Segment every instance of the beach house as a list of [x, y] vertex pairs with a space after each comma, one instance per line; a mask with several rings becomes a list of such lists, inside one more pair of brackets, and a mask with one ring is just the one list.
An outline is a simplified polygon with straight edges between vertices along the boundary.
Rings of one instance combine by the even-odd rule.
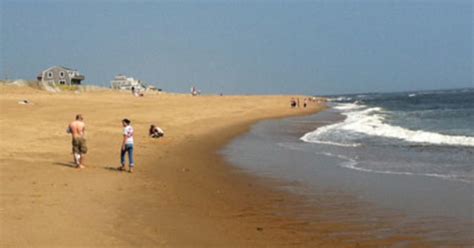
[[114, 77], [114, 79], [110, 81], [112, 90], [113, 89], [126, 90], [131, 90], [133, 86], [133, 88], [138, 91], [141, 91], [146, 89], [146, 83], [140, 80], [120, 74]]
[[45, 70], [38, 74], [37, 80], [44, 83], [49, 83], [63, 85], [80, 85], [81, 81], [85, 79], [84, 75], [80, 74], [78, 70], [73, 69], [60, 66], [54, 66]]

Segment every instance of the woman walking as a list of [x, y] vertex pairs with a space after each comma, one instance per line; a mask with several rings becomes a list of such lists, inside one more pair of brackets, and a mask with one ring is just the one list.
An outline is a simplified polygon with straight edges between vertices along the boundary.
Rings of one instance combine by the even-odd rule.
[[123, 128], [124, 126], [123, 133], [123, 139], [121, 149], [121, 166], [118, 170], [125, 170], [125, 162], [126, 158], [125, 157], [128, 152], [129, 164], [129, 172], [132, 173], [134, 168], [134, 141], [133, 137], [134, 131], [132, 126], [131, 125], [131, 121], [127, 119], [123, 119], [122, 122]]

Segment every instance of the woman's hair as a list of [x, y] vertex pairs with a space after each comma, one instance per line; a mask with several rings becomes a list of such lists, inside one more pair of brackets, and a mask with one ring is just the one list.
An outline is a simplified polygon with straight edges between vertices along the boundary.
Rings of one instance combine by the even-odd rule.
[[125, 119], [122, 120], [122, 122], [126, 123], [128, 125], [132, 122], [130, 120], [125, 118]]
[[153, 133], [155, 129], [155, 125], [151, 124], [153, 125], [150, 125], [149, 134], [152, 134]]

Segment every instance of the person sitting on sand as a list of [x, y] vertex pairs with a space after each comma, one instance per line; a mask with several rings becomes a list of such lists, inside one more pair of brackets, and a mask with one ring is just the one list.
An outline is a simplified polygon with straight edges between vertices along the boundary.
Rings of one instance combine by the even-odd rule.
[[162, 129], [152, 124], [150, 127], [149, 132], [149, 136], [153, 138], [159, 138], [164, 136], [164, 133]]
[[291, 98], [290, 103], [291, 108], [295, 108], [296, 106], [296, 100], [293, 98]]
[[67, 132], [71, 134], [72, 138], [72, 150], [74, 157], [74, 161], [76, 165], [77, 168], [84, 168], [84, 162], [85, 154], [87, 153], [87, 149], [85, 137], [85, 123], [83, 122], [83, 118], [81, 114], [77, 114], [76, 117], [75, 121], [71, 122], [68, 127]]
[[134, 158], [133, 154], [134, 150], [134, 141], [133, 137], [134, 133], [133, 127], [130, 125], [131, 121], [127, 119], [123, 119], [122, 122], [123, 128], [124, 126], [123, 133], [123, 139], [121, 149], [121, 167], [118, 167], [121, 171], [125, 169], [125, 157], [126, 153], [128, 153], [129, 163], [129, 172], [132, 173], [134, 168]]

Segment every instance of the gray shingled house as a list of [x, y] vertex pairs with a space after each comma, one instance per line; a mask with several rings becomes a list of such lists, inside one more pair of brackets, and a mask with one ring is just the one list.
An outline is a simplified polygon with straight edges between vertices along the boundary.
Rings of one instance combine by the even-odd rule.
[[82, 80], [86, 79], [85, 78], [84, 76], [80, 74], [77, 70], [64, 67], [60, 66], [53, 66], [41, 72], [37, 77], [38, 81], [44, 82], [47, 83], [53, 83], [61, 85], [80, 85]]

